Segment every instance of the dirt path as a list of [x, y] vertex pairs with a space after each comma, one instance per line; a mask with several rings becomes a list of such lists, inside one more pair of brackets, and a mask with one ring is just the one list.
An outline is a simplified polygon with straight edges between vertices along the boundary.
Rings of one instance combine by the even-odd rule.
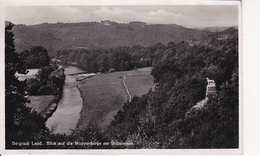
[[126, 91], [129, 97], [129, 102], [131, 102], [131, 98], [132, 99], [127, 86], [125, 82], [126, 77], [125, 76], [124, 74], [123, 77], [123, 83]]

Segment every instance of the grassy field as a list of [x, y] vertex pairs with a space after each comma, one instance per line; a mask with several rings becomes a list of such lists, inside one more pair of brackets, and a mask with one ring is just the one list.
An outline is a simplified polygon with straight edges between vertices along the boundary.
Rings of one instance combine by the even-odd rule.
[[145, 70], [141, 70], [133, 71], [126, 75], [126, 77], [125, 82], [127, 86], [131, 96], [133, 97], [135, 95], [140, 96], [146, 94], [149, 90], [149, 89], [153, 87], [154, 83], [153, 81], [153, 77], [150, 75], [151, 69], [152, 68], [149, 68]]
[[28, 103], [27, 106], [31, 108], [33, 109], [31, 110], [35, 110], [38, 113], [40, 113], [46, 110], [46, 108], [50, 106], [51, 103], [52, 105], [54, 98], [55, 100], [55, 96], [53, 95], [46, 95], [42, 96], [29, 96], [29, 101], [30, 99], [31, 103]]
[[136, 70], [128, 71], [124, 71], [98, 75], [90, 79], [86, 79], [79, 84], [79, 88], [81, 95], [83, 99], [83, 103], [80, 120], [79, 119], [78, 128], [80, 128], [90, 122], [94, 122], [103, 128], [107, 126], [112, 120], [114, 116], [118, 110], [129, 98], [126, 92], [126, 90], [123, 84], [123, 77], [125, 74], [125, 82], [132, 98], [135, 94], [136, 95], [140, 96], [148, 92], [150, 88], [152, 88], [154, 84], [153, 82], [153, 78], [150, 74], [152, 68], [145, 68]]

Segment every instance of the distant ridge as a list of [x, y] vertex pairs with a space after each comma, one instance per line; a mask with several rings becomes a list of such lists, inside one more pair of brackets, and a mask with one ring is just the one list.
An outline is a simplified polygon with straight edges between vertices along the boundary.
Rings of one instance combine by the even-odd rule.
[[[201, 28], [200, 30], [204, 30], [212, 32], [223, 31], [231, 27], [206, 27], [205, 28]], [[233, 26], [232, 28], [238, 29], [238, 27], [237, 26]]]
[[147, 24], [144, 22], [138, 21], [134, 21], [126, 24], [105, 20], [107, 21], [95, 22], [69, 23], [60, 23], [50, 24], [46, 23], [35, 25], [15, 25], [13, 29], [16, 47], [19, 53], [20, 52], [33, 46], [40, 45], [45, 46], [49, 53], [60, 50], [69, 49], [80, 49], [80, 47], [90, 50], [97, 49], [104, 49], [117, 47], [122, 46], [137, 46], [139, 45], [147, 47], [148, 46], [152, 46], [158, 43], [167, 44], [172, 41], [176, 42], [185, 41], [190, 43], [199, 38], [203, 35], [206, 36], [210, 33], [209, 31], [193, 29], [186, 28], [182, 26], [174, 24]]

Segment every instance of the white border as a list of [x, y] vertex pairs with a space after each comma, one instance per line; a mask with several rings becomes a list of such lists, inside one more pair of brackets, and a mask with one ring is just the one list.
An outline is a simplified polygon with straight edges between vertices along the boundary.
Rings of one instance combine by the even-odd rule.
[[260, 25], [260, 20], [255, 18], [257, 14], [260, 15], [260, 10], [259, 8], [260, 4], [260, 0], [245, 0], [242, 5], [243, 13], [243, 64], [244, 68], [243, 77], [244, 81], [243, 86], [244, 97], [243, 102], [244, 103], [243, 108], [244, 116], [243, 120], [244, 122], [243, 126], [244, 140], [244, 155], [260, 155], [260, 126], [259, 122], [260, 116], [259, 109], [260, 111], [260, 95], [259, 93], [260, 83], [258, 82], [260, 77], [260, 60], [259, 62], [260, 54], [260, 45], [259, 41], [260, 29], [259, 31]]
[[123, 0], [125, 1], [119, 0], [69, 0], [21, 0], [23, 1], [15, 0], [6, 0], [5, 3], [6, 6], [69, 6], [90, 5], [233, 5], [240, 4], [240, 2], [238, 1], [225, 1], [205, 0], [159, 0], [161, 1], [155, 0]]
[[[4, 28], [4, 22], [2, 23], [5, 19], [5, 7], [8, 6], [65, 6], [94, 5], [238, 5], [239, 9], [239, 48], [239, 74], [240, 72], [239, 81], [239, 104], [240, 102], [239, 108], [240, 112], [239, 113], [239, 149], [157, 149], [159, 150], [152, 149], [122, 150], [78, 150], [5, 150], [5, 143], [2, 141], [5, 141], [4, 133], [5, 129], [4, 122], [4, 73], [4, 59], [1, 59], [1, 80], [0, 82], [3, 89], [1, 93], [1, 101], [2, 105], [0, 107], [1, 112], [0, 114], [1, 120], [0, 124], [1, 128], [0, 135], [1, 142], [0, 147], [0, 153], [5, 154], [80, 154], [97, 155], [95, 154], [104, 155], [111, 154], [116, 155], [120, 155], [124, 154], [131, 155], [138, 155], [142, 154], [147, 155], [169, 155], [176, 154], [180, 155], [187, 154], [209, 154], [213, 155], [234, 154], [242, 154], [243, 139], [242, 118], [242, 77], [243, 73], [242, 66], [242, 40], [241, 36], [242, 32], [241, 9], [241, 3], [237, 1], [200, 1], [196, 1], [192, 0], [188, 1], [172, 0], [112, 0], [90, 0], [86, 1], [82, 0], [77, 1], [73, 0], [63, 0], [62, 2], [57, 0], [25, 0], [21, 1], [17, 0], [8, 0], [4, 1], [0, 1], [0, 16], [2, 31]], [[1, 54], [1, 58], [4, 58], [4, 43], [0, 47], [3, 52]], [[3, 30], [0, 34], [2, 36], [0, 41], [3, 43], [4, 34]]]

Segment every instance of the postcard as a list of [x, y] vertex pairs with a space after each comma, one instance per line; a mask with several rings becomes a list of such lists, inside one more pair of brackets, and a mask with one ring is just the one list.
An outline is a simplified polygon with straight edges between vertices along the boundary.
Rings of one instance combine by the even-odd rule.
[[1, 121], [3, 134], [1, 136], [3, 154], [139, 154], [242, 154], [242, 99], [241, 61], [242, 57], [241, 42], [241, 1], [160, 1], [111, 1], [103, 0], [98, 2], [88, 1], [74, 3], [65, 1], [62, 3], [41, 1], [36, 3], [31, 1], [17, 2], [12, 1], [4, 3], [4, 50], [3, 57], [4, 71], [3, 75], [5, 96], [1, 108], [3, 121]]

